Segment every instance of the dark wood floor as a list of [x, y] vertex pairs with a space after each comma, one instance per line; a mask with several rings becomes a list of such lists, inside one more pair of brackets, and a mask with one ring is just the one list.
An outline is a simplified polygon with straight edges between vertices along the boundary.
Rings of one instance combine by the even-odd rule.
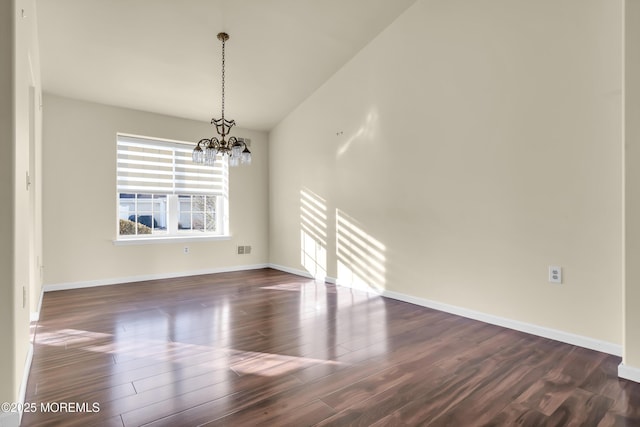
[[[245, 272], [229, 273], [46, 293], [35, 335], [35, 350], [25, 401], [37, 404], [37, 413], [24, 413], [23, 426], [47, 425], [82, 426], [176, 426], [219, 425], [240, 426], [263, 425], [277, 426], [346, 425], [373, 426], [514, 426], [640, 426], [640, 384], [617, 379], [616, 371], [620, 358], [384, 298], [312, 281], [270, 269]], [[43, 412], [40, 403], [73, 402], [81, 412], [53, 412], [61, 407], [49, 405], [50, 413]], [[96, 402], [100, 412], [87, 412]]]

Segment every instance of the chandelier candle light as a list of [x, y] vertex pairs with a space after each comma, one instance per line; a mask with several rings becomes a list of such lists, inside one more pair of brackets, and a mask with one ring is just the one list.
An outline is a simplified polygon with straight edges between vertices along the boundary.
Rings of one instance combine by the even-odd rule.
[[232, 127], [236, 125], [234, 120], [226, 120], [224, 115], [225, 99], [225, 42], [230, 38], [227, 33], [221, 32], [216, 36], [222, 43], [222, 98], [221, 119], [212, 118], [211, 124], [215, 125], [216, 131], [221, 138], [220, 140], [216, 137], [201, 139], [197, 144], [192, 153], [192, 159], [194, 163], [209, 165], [213, 165], [219, 153], [221, 156], [228, 155], [230, 166], [236, 166], [240, 164], [251, 164], [251, 154], [245, 142], [241, 139], [231, 136], [226, 140]]

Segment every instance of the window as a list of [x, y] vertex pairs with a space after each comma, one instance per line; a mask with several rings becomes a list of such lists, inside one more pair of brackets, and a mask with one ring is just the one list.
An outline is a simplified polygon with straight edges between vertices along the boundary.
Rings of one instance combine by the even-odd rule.
[[119, 209], [120, 235], [143, 235], [158, 234], [162, 232], [166, 235], [167, 225], [167, 195], [144, 194], [128, 193], [119, 193]]
[[213, 167], [195, 164], [191, 161], [192, 144], [123, 135], [117, 135], [118, 240], [122, 240], [170, 237], [218, 236], [227, 235], [228, 177], [228, 166], [226, 158], [217, 160]]
[[211, 232], [216, 230], [218, 226], [216, 211], [216, 207], [217, 201], [215, 196], [197, 195], [178, 195], [179, 205], [179, 218], [178, 229]]

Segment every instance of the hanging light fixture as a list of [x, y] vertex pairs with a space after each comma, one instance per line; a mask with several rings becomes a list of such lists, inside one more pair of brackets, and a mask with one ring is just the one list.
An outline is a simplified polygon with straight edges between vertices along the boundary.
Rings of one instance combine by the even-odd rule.
[[208, 165], [213, 165], [218, 154], [229, 156], [229, 162], [230, 166], [236, 166], [240, 164], [251, 164], [251, 154], [244, 140], [232, 136], [228, 137], [230, 130], [235, 124], [235, 120], [226, 120], [224, 115], [225, 99], [225, 42], [230, 38], [227, 33], [221, 32], [216, 36], [222, 43], [222, 92], [221, 119], [212, 118], [211, 124], [215, 125], [216, 131], [220, 138], [214, 137], [201, 139], [193, 150], [192, 157], [193, 162]]

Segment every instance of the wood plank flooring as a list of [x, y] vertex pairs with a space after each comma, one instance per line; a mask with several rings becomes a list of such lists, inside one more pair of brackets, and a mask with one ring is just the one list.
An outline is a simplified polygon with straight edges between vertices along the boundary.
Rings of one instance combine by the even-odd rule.
[[[640, 384], [618, 379], [616, 373], [620, 358], [392, 300], [267, 269], [45, 293], [34, 339], [34, 356], [25, 399], [39, 410], [24, 414], [22, 426], [250, 426], [254, 425], [293, 426], [640, 426]], [[62, 411], [58, 404], [71, 402], [76, 406]]]

